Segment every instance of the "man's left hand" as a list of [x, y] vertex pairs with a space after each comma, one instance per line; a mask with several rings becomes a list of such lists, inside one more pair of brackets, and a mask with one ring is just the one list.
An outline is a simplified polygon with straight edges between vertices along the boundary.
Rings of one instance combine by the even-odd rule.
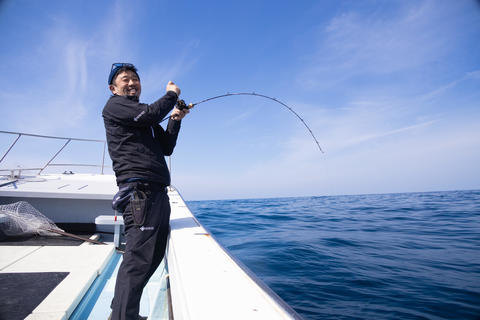
[[189, 109], [185, 109], [181, 110], [177, 108], [174, 108], [171, 114], [171, 118], [178, 121], [183, 119], [190, 111]]

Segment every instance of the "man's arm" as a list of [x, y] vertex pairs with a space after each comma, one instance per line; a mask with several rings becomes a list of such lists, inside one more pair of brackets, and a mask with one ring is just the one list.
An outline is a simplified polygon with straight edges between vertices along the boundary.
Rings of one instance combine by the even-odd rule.
[[165, 156], [170, 156], [173, 152], [181, 125], [181, 120], [189, 113], [189, 109], [180, 110], [175, 108], [168, 122], [166, 132], [158, 123], [151, 127], [153, 127], [155, 138], [161, 143], [163, 151]]
[[166, 131], [159, 124], [153, 125], [154, 134], [157, 141], [161, 144], [163, 152], [165, 156], [170, 156], [173, 152], [174, 148], [175, 148], [178, 135], [181, 125], [181, 121], [169, 119]]
[[103, 116], [115, 122], [129, 126], [142, 127], [151, 126], [161, 121], [173, 108], [178, 98], [176, 93], [170, 91], [161, 98], [149, 105], [141, 103], [123, 96], [114, 96], [108, 101], [106, 106], [103, 111]]
[[138, 100], [133, 99], [123, 96], [114, 96], [108, 101], [106, 106], [103, 111], [103, 116], [115, 122], [130, 126], [143, 127], [152, 126], [159, 122], [172, 110], [176, 103], [181, 90], [172, 82], [170, 80], [166, 87], [166, 94], [161, 98], [149, 105], [147, 104], [139, 103]]

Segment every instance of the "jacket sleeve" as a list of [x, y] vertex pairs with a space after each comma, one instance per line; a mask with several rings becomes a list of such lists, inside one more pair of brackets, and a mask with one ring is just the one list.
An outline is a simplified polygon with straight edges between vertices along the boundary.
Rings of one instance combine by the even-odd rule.
[[165, 156], [169, 156], [172, 154], [175, 147], [178, 135], [181, 125], [181, 121], [169, 119], [166, 131], [158, 123], [151, 127], [153, 128], [155, 137], [162, 147], [163, 152]]
[[126, 97], [120, 96], [113, 96], [109, 101], [103, 111], [103, 116], [115, 122], [123, 125], [139, 127], [145, 127], [152, 126], [160, 122], [173, 108], [178, 98], [175, 92], [169, 91], [161, 98], [151, 104], [144, 104]]

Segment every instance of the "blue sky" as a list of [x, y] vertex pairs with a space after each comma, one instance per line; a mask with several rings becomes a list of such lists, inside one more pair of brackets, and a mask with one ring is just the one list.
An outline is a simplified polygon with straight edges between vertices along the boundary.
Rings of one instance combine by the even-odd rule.
[[[190, 103], [228, 92], [255, 92], [275, 97], [293, 107], [312, 129], [325, 152], [321, 154], [301, 122], [279, 104], [256, 97], [229, 97], [200, 105], [185, 119], [172, 162], [173, 183], [187, 200], [321, 195], [474, 189], [480, 186], [480, 2], [471, 0], [371, 1], [203, 1], [199, 2], [185, 1], [0, 1], [0, 25], [2, 33], [0, 92], [1, 130], [98, 139], [105, 137], [101, 111], [109, 95], [106, 82], [112, 62], [132, 62], [138, 67], [142, 83], [142, 102], [152, 102], [163, 94], [166, 83], [171, 79], [182, 88], [182, 98]], [[86, 162], [99, 162], [102, 148], [79, 143], [72, 155], [65, 155], [65, 162], [90, 157]], [[33, 141], [24, 151], [34, 151], [35, 156], [29, 157], [31, 165], [42, 161], [38, 153], [49, 148]], [[4, 151], [13, 137], [0, 139], [0, 146]], [[16, 165], [13, 154], [5, 163]]]

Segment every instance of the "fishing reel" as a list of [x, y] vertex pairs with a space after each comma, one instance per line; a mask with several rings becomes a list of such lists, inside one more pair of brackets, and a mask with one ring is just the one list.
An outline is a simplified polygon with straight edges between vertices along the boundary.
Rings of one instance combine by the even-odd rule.
[[191, 102], [189, 105], [186, 105], [185, 101], [181, 99], [179, 100], [178, 100], [176, 104], [176, 108], [180, 109], [178, 110], [190, 109], [194, 106]]

